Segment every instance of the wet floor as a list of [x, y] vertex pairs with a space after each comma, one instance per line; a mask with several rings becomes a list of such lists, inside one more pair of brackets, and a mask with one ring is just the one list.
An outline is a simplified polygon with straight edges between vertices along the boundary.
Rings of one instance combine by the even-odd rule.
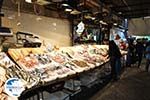
[[[78, 94], [78, 99], [71, 99], [72, 100], [107, 100], [150, 100], [150, 70], [149, 72], [145, 72], [144, 69], [145, 65], [143, 61], [141, 68], [140, 66], [140, 68], [135, 67], [138, 65], [136, 64], [129, 68], [129, 67], [124, 68], [123, 72], [122, 72], [120, 80], [114, 82], [114, 81], [109, 82], [107, 85], [102, 88], [99, 88], [102, 86], [98, 85], [94, 86], [94, 88], [88, 89], [83, 91], [83, 94], [85, 95]], [[44, 92], [44, 98], [39, 100], [70, 100], [70, 99], [65, 97], [68, 97], [68, 94], [64, 93], [66, 92], [59, 91], [51, 94], [47, 93], [49, 92]], [[87, 96], [88, 93], [91, 93], [91, 95], [89, 96]], [[96, 90], [95, 92], [91, 92], [92, 90]], [[87, 97], [86, 99], [83, 97]], [[37, 100], [39, 99], [35, 99], [33, 100]], [[85, 92], [89, 92], [87, 93]], [[92, 95], [92, 97], [90, 96]]]
[[90, 100], [150, 100], [150, 72], [145, 72], [144, 69], [144, 63], [141, 68], [138, 68], [134, 66], [130, 68], [125, 68], [125, 70], [121, 76], [121, 79], [119, 81], [115, 82], [111, 82], [103, 89], [98, 92], [92, 97], [91, 96]]

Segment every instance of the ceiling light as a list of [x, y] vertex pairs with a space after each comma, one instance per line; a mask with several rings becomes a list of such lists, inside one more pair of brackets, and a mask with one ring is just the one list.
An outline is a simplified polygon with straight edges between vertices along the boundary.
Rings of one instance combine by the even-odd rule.
[[98, 22], [103, 23], [103, 21], [101, 20]]
[[32, 3], [32, 0], [25, 0], [25, 2], [30, 3]]
[[88, 19], [92, 19], [93, 18], [89, 15], [85, 15], [84, 18]]
[[119, 12], [117, 13], [121, 15], [122, 13], [123, 12]]
[[78, 27], [76, 31], [78, 34], [79, 35], [81, 35], [85, 28], [85, 24], [81, 21], [77, 26]]
[[117, 26], [117, 23], [112, 24], [115, 26]]
[[52, 2], [62, 2], [64, 0], [52, 0]]
[[77, 10], [73, 10], [73, 12], [72, 10], [70, 14], [76, 15], [81, 13], [81, 12]]
[[[37, 4], [39, 4], [39, 5], [47, 5], [50, 4], [51, 2], [45, 0], [37, 0], [38, 1], [34, 0], [34, 2], [36, 1]], [[32, 0], [33, 1], [33, 0]]]
[[93, 17], [90, 19], [94, 20], [97, 18]]
[[105, 22], [103, 24], [105, 25], [109, 25]]
[[65, 11], [67, 12], [71, 12], [72, 10], [73, 9], [66, 8]]
[[67, 7], [69, 6], [69, 5], [65, 3], [60, 5]]
[[107, 23], [101, 20], [99, 21], [101, 24], [108, 25]]

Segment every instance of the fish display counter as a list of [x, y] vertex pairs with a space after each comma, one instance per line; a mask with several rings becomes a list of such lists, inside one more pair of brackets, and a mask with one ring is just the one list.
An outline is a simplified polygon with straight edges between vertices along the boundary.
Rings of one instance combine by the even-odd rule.
[[[56, 50], [54, 50], [50, 52], [45, 49], [41, 48], [27, 48], [9, 49], [8, 53], [9, 57], [4, 53], [0, 53], [0, 70], [3, 77], [1, 77], [1, 83], [4, 84], [7, 80], [15, 78], [17, 80], [22, 83], [23, 90], [20, 93], [20, 95], [25, 91], [29, 90], [35, 87], [40, 87], [46, 85], [51, 85], [60, 81], [65, 81], [82, 73], [96, 68], [99, 67], [105, 63], [106, 63], [110, 60], [107, 58], [108, 52], [108, 46], [106, 45], [78, 45], [80, 46], [66, 47], [62, 47]], [[3, 94], [2, 94], [3, 98], [7, 96]], [[2, 88], [3, 86], [4, 85], [0, 85]], [[19, 97], [19, 94], [18, 96], [15, 97]]]

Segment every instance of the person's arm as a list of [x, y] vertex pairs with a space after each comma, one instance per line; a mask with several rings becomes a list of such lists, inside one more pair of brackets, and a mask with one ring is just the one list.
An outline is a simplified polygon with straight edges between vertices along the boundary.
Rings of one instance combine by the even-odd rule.
[[150, 47], [147, 47], [145, 53], [146, 54], [150, 54]]
[[150, 51], [145, 51], [145, 54], [150, 54]]

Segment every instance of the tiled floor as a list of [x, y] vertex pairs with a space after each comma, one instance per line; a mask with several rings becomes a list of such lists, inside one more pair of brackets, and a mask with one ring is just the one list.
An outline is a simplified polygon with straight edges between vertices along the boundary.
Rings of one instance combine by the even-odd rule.
[[144, 71], [144, 67], [145, 67], [143, 63], [141, 68], [134, 67], [134, 66], [130, 68], [126, 68], [122, 75], [120, 80], [116, 82], [112, 82], [107, 85], [103, 90], [101, 90], [92, 97], [91, 96], [90, 100], [150, 100], [150, 72], [146, 72]]

